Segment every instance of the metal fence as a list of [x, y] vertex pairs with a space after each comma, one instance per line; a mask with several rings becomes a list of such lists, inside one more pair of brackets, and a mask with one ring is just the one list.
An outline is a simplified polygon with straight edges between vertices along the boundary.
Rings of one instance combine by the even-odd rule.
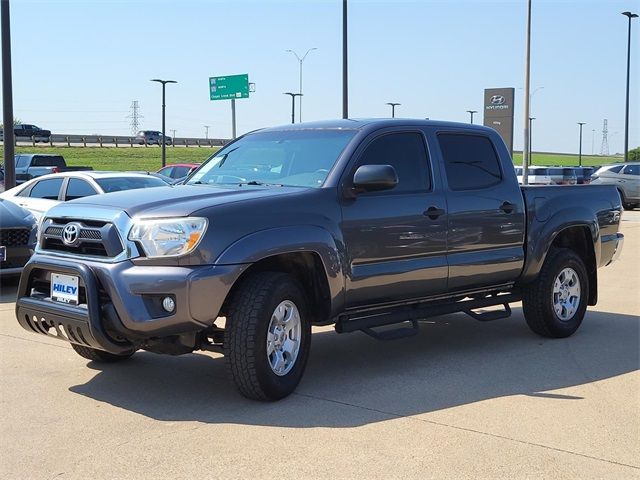
[[[34, 136], [30, 138], [20, 137], [15, 137], [16, 145], [31, 145], [35, 147], [39, 145], [60, 146], [92, 146], [103, 147], [107, 146], [114, 147], [148, 147], [159, 146], [159, 144], [149, 144], [138, 138], [133, 136], [100, 135], [58, 134], [52, 134], [48, 139], [48, 141], [41, 137]], [[231, 141], [228, 139], [177, 138], [176, 138], [166, 147], [220, 147]], [[2, 138], [0, 138], [0, 142], [4, 143]]]

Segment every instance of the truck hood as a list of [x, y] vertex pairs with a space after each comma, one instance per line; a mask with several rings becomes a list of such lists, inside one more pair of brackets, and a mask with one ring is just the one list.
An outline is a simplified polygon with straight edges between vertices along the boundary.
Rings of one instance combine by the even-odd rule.
[[56, 211], [67, 210], [75, 205], [86, 207], [94, 206], [100, 208], [110, 207], [124, 211], [131, 217], [172, 217], [187, 216], [201, 209], [218, 205], [268, 197], [286, 195], [297, 193], [307, 189], [296, 187], [236, 186], [215, 187], [204, 185], [179, 185], [172, 187], [161, 187], [140, 189], [90, 196], [68, 202], [55, 207]]

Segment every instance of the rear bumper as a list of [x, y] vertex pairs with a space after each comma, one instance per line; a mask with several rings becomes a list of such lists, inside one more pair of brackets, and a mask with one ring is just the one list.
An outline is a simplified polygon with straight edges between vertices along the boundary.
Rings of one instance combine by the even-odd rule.
[[[36, 254], [25, 267], [20, 282], [16, 304], [16, 315], [21, 326], [29, 331], [59, 338], [71, 342], [114, 353], [123, 353], [132, 349], [143, 340], [203, 330], [213, 324], [231, 287], [244, 269], [246, 265], [179, 267], [153, 266], [138, 266], [128, 261], [115, 264], [105, 264], [97, 262], [81, 262]], [[80, 289], [80, 306], [69, 305], [51, 300], [47, 282], [52, 272], [78, 276]], [[162, 299], [168, 296], [175, 301], [176, 309], [169, 314], [161, 308]]]
[[621, 254], [624, 243], [624, 235], [621, 233], [615, 233], [617, 234], [603, 236], [601, 240], [601, 264], [605, 266], [610, 264], [617, 260]]

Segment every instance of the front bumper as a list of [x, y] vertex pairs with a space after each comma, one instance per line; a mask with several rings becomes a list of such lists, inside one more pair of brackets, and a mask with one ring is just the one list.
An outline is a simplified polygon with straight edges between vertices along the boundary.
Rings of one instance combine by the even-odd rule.
[[[128, 261], [113, 264], [65, 259], [36, 253], [25, 267], [20, 282], [16, 304], [16, 315], [21, 326], [27, 330], [113, 353], [123, 353], [131, 350], [144, 340], [204, 330], [213, 324], [232, 285], [246, 267], [242, 265], [179, 267], [157, 266], [140, 266]], [[51, 301], [49, 290], [51, 272], [79, 276], [80, 297], [78, 306]], [[164, 312], [160, 305], [166, 295], [174, 299], [177, 308], [171, 313]]]

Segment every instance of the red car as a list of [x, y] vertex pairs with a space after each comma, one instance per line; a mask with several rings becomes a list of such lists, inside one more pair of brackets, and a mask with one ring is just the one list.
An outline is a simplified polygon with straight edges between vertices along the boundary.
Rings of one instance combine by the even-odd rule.
[[185, 163], [181, 164], [176, 164], [168, 165], [160, 169], [157, 173], [163, 175], [172, 179], [180, 179], [185, 177], [191, 173], [201, 165], [201, 163]]

